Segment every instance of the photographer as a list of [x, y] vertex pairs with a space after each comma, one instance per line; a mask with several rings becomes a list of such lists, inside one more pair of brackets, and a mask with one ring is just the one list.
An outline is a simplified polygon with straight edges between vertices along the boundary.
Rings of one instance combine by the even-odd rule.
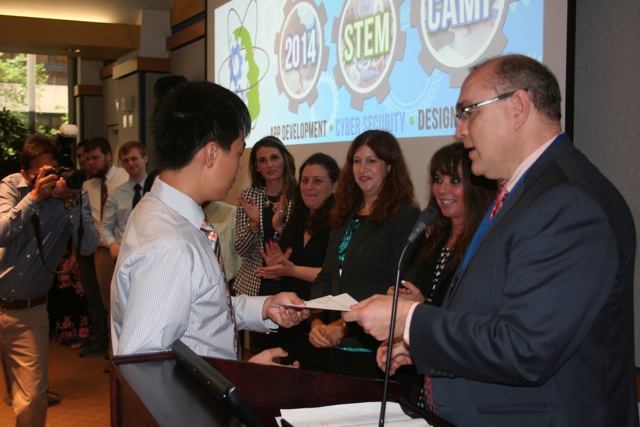
[[[10, 376], [16, 425], [45, 425], [47, 402], [46, 398], [49, 338], [49, 323], [46, 305], [48, 292], [53, 283], [54, 269], [60, 261], [70, 236], [83, 254], [89, 254], [96, 249], [98, 238], [91, 216], [87, 195], [80, 198], [81, 186], [71, 185], [75, 180], [74, 172], [57, 167], [55, 142], [50, 138], [36, 133], [25, 141], [20, 156], [21, 172], [6, 177], [0, 183], [0, 345]], [[79, 233], [80, 224], [84, 232]]]

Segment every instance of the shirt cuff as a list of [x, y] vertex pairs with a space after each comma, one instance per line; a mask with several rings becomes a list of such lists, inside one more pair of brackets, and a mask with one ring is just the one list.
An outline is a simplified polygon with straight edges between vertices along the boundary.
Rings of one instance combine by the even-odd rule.
[[420, 303], [416, 302], [411, 307], [408, 313], [405, 323], [404, 334], [403, 338], [406, 343], [410, 345], [410, 327], [413, 314], [415, 309]]

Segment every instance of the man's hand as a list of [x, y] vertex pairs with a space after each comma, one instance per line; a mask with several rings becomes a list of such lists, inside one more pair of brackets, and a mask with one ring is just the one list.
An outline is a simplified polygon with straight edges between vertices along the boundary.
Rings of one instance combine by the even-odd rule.
[[66, 184], [66, 181], [61, 177], [56, 183], [55, 187], [53, 191], [52, 197], [64, 200], [75, 198], [82, 188], [76, 189], [69, 189]]
[[294, 293], [290, 292], [284, 292], [268, 297], [265, 301], [262, 314], [264, 319], [268, 318], [279, 325], [286, 328], [292, 327], [309, 318], [311, 312], [307, 309], [297, 309], [284, 307], [287, 305], [305, 305], [305, 302]]
[[[397, 369], [402, 366], [414, 364], [409, 347], [405, 341], [400, 336], [394, 340], [392, 348], [391, 357], [390, 375], [394, 375]], [[384, 372], [386, 369], [386, 361], [389, 348], [387, 340], [381, 344], [377, 350], [376, 359], [379, 368]]]
[[31, 184], [32, 188], [29, 194], [36, 202], [40, 202], [54, 195], [54, 190], [57, 186], [58, 176], [54, 174], [50, 174], [46, 175], [49, 171], [53, 171], [55, 169], [51, 166], [42, 166]]
[[300, 368], [300, 364], [298, 361], [294, 361], [292, 365], [284, 365], [280, 364], [280, 359], [289, 355], [282, 348], [278, 347], [265, 350], [250, 358], [248, 361], [252, 363], [275, 366], [281, 366], [295, 368], [297, 369]]
[[[350, 307], [352, 311], [342, 313], [343, 319], [348, 322], [356, 321], [369, 334], [380, 341], [389, 338], [390, 319], [392, 309], [393, 297], [388, 295], [375, 295]], [[410, 309], [416, 302], [399, 299], [397, 309], [394, 336], [401, 336], [404, 332], [405, 323]]]

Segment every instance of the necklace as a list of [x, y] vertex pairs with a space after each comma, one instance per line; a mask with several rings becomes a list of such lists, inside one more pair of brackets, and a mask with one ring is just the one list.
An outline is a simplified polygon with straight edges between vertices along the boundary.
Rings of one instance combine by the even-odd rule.
[[[277, 208], [277, 204], [278, 196], [269, 196], [265, 194], [265, 206], [271, 208], [271, 209], [275, 214], [275, 212]], [[275, 201], [271, 200], [275, 197]]]

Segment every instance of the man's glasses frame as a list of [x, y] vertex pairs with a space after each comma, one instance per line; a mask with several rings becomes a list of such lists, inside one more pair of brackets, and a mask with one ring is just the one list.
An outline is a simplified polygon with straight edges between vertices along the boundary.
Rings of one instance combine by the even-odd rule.
[[[490, 104], [498, 101], [506, 99], [514, 95], [519, 89], [517, 89], [510, 92], [504, 93], [497, 96], [496, 97], [478, 102], [465, 107], [461, 107], [457, 108], [456, 114], [456, 118], [460, 121], [465, 121], [471, 117], [469, 113], [479, 108]], [[528, 88], [524, 88], [523, 90], [528, 91]]]

